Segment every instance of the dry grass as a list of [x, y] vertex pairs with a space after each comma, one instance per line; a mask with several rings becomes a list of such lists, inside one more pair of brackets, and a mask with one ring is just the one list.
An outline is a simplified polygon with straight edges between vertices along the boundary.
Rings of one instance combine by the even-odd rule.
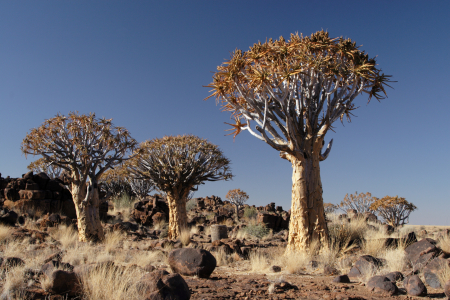
[[438, 272], [438, 277], [441, 284], [441, 287], [444, 287], [447, 282], [450, 281], [450, 264], [447, 262], [441, 264], [439, 274]]
[[251, 272], [255, 273], [260, 272], [264, 272], [269, 266], [269, 260], [267, 256], [261, 251], [256, 250], [251, 252], [250, 251], [249, 258], [251, 268]]
[[167, 228], [168, 227], [168, 223], [164, 220], [160, 220], [160, 221], [154, 224], [153, 229], [156, 230], [163, 230]]
[[83, 289], [84, 299], [89, 300], [120, 300], [125, 299], [134, 300], [143, 299], [143, 292], [138, 285], [138, 279], [144, 274], [137, 268], [127, 268], [123, 270], [107, 266], [93, 269], [90, 271], [83, 274], [81, 278]]
[[196, 226], [192, 226], [190, 229], [190, 234], [193, 235], [195, 234], [199, 234], [199, 228]]
[[450, 236], [448, 235], [442, 235], [438, 240], [438, 246], [441, 250], [447, 254], [450, 254]]
[[26, 283], [24, 282], [24, 278], [25, 266], [15, 267], [5, 270], [3, 284], [3, 290], [0, 296], [1, 299], [23, 299], [25, 293]]
[[407, 267], [406, 252], [405, 254], [404, 248], [400, 247], [399, 248], [385, 249], [385, 250], [381, 257], [385, 259], [387, 263], [386, 264], [383, 269], [388, 272], [386, 272], [386, 273], [398, 271], [399, 272], [403, 272]]
[[288, 252], [290, 253], [285, 253], [283, 257], [281, 257], [284, 266], [286, 270], [289, 274], [301, 274], [305, 272], [311, 259], [312, 258], [310, 254], [306, 252]]
[[368, 255], [375, 256], [373, 257], [378, 257], [383, 254], [386, 250], [385, 241], [384, 239], [376, 238], [369, 238], [362, 241], [362, 250], [363, 254]]
[[76, 246], [78, 242], [78, 232], [71, 226], [59, 225], [57, 229], [50, 233], [50, 236], [61, 243], [63, 251], [64, 250], [70, 248], [76, 247]]
[[185, 246], [189, 245], [191, 241], [190, 238], [190, 229], [188, 228], [184, 228], [186, 229], [182, 229], [179, 238], [180, 242]]
[[11, 239], [11, 235], [12, 231], [11, 227], [3, 225], [0, 225], [0, 243], [3, 243], [9, 241]]
[[114, 253], [123, 242], [126, 236], [123, 232], [119, 231], [113, 231], [105, 234], [104, 244], [105, 246], [105, 251], [109, 254], [110, 254]]
[[229, 264], [230, 263], [230, 259], [223, 249], [219, 249], [218, 251], [212, 253], [216, 260], [217, 266], [225, 266]]

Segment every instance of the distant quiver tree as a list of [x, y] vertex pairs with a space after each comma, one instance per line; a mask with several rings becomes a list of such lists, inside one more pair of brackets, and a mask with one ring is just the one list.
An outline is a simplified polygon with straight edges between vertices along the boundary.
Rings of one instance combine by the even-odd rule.
[[62, 169], [69, 175], [70, 189], [76, 209], [79, 241], [96, 241], [104, 239], [104, 235], [99, 216], [99, 199], [98, 182], [100, 177], [105, 171], [113, 166], [121, 163], [129, 150], [133, 150], [137, 145], [136, 141], [130, 136], [128, 131], [122, 127], [116, 127], [112, 124], [111, 119], [96, 119], [95, 114], [81, 115], [76, 112], [71, 112], [68, 116], [58, 115], [45, 121], [40, 127], [32, 129], [23, 140], [21, 148], [24, 154], [42, 155], [45, 160]]
[[228, 200], [235, 206], [236, 216], [236, 220], [239, 220], [239, 209], [249, 198], [248, 194], [245, 192], [239, 189], [235, 189], [228, 191], [228, 192], [225, 197]]
[[319, 163], [328, 157], [332, 144], [332, 139], [323, 153], [322, 150], [326, 133], [331, 129], [334, 122], [345, 117], [350, 121], [351, 111], [355, 109], [354, 100], [360, 93], [367, 93], [370, 98], [382, 99], [390, 76], [385, 75], [377, 68], [375, 59], [360, 51], [354, 42], [349, 39], [337, 38], [330, 38], [327, 32], [319, 31], [306, 38], [293, 33], [288, 42], [282, 37], [278, 39], [255, 44], [247, 51], [235, 50], [228, 61], [219, 66], [213, 76], [213, 82], [207, 86], [212, 88], [212, 94], [222, 106], [224, 111], [230, 112], [235, 121], [231, 130], [235, 138], [242, 130], [247, 130], [255, 137], [268, 144], [280, 153], [281, 158], [287, 159], [293, 166], [292, 203], [287, 251], [305, 249], [313, 239], [323, 243], [328, 242], [328, 233], [324, 213]]
[[355, 194], [346, 195], [339, 205], [339, 207], [342, 211], [346, 212], [351, 209], [353, 209], [357, 211], [357, 213], [362, 213], [368, 212], [372, 213], [376, 212], [371, 208], [371, 205], [379, 198], [373, 197], [372, 197], [371, 193], [367, 192], [366, 194], [362, 193], [358, 194], [356, 191]]
[[394, 197], [390, 196], [386, 196], [372, 203], [370, 209], [376, 212], [379, 216], [383, 218], [386, 223], [394, 227], [406, 224], [409, 222], [410, 213], [417, 209], [415, 205], [407, 201], [405, 198], [396, 196]]
[[167, 195], [169, 210], [169, 221], [168, 238], [174, 239], [180, 236], [181, 232], [187, 225], [186, 201], [191, 191], [195, 191], [200, 184], [210, 181], [226, 180], [233, 177], [229, 168], [230, 162], [222, 153], [220, 149], [206, 140], [192, 135], [182, 135], [178, 136], [167, 136], [143, 142], [136, 151], [137, 155], [128, 162], [130, 172], [138, 178], [143, 178], [148, 179], [161, 191]]

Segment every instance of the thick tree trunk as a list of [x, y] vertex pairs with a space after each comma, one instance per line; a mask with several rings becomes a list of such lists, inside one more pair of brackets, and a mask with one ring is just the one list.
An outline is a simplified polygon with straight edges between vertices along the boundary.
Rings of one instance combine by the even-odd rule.
[[328, 242], [328, 231], [324, 211], [322, 193], [322, 186], [320, 176], [319, 157], [304, 158], [303, 156], [295, 157], [290, 155], [286, 158], [292, 163], [293, 171], [292, 179], [293, 183], [292, 188], [292, 202], [289, 229], [289, 236], [286, 252], [306, 250], [313, 240], [317, 240], [323, 245]]
[[[98, 242], [104, 239], [103, 226], [102, 228], [99, 212], [99, 208], [100, 202], [98, 188], [93, 185], [86, 187], [83, 183], [82, 187], [72, 185], [72, 195], [76, 210], [79, 241], [85, 242], [90, 241]], [[86, 200], [87, 188], [92, 188], [89, 194]]]
[[181, 231], [187, 227], [186, 197], [188, 194], [180, 196], [176, 193], [172, 194], [168, 192], [167, 197], [169, 209], [169, 220], [168, 239], [176, 239], [181, 235]]
[[235, 205], [236, 219], [235, 217], [236, 221], [239, 221], [239, 206], [237, 205]]

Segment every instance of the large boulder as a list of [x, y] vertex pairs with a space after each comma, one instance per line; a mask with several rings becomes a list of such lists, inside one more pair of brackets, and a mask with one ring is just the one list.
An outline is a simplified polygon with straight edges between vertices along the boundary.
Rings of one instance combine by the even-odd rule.
[[397, 293], [398, 289], [395, 283], [391, 282], [387, 277], [383, 276], [372, 276], [368, 281], [366, 285], [369, 290], [374, 292], [376, 293], [385, 294], [391, 296]]
[[362, 277], [375, 273], [375, 272], [382, 264], [381, 260], [369, 255], [364, 255], [359, 257], [357, 261], [355, 262], [348, 275], [350, 277]]
[[424, 277], [427, 284], [432, 287], [435, 288], [441, 288], [441, 284], [439, 278], [439, 273], [447, 264], [450, 268], [450, 261], [447, 260], [439, 257], [433, 259], [424, 267], [423, 272]]
[[437, 242], [434, 239], [426, 238], [412, 244], [405, 249], [406, 255], [406, 259], [411, 262], [414, 271], [420, 270], [424, 268], [429, 261], [435, 257], [438, 253], [439, 249], [435, 246]]
[[214, 270], [216, 266], [216, 259], [210, 252], [203, 249], [185, 248], [178, 249], [172, 250], [169, 254], [168, 258], [169, 264], [173, 272], [179, 273], [183, 275], [192, 276], [196, 275], [201, 278], [208, 278]]
[[178, 274], [174, 273], [170, 275], [167, 271], [161, 270], [156, 270], [141, 277], [137, 284], [139, 289], [144, 292], [144, 299], [149, 300], [190, 300], [190, 291], [188, 286], [184, 279]]
[[14, 226], [17, 221], [18, 217], [18, 214], [11, 210], [11, 211], [6, 208], [0, 211], [0, 224], [8, 225], [10, 226]]
[[77, 276], [74, 272], [61, 270], [54, 270], [48, 273], [44, 273], [47, 278], [47, 288], [51, 291], [57, 294], [63, 294], [74, 295], [78, 294], [81, 290], [80, 288], [80, 284], [79, 280]]
[[427, 294], [427, 289], [421, 279], [416, 275], [411, 275], [413, 276], [409, 276], [404, 280], [403, 285], [408, 295], [415, 296], [426, 296]]

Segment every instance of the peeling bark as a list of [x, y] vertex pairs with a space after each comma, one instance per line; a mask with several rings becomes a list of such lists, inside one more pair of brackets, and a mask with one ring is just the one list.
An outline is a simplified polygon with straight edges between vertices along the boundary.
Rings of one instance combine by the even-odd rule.
[[103, 226], [102, 228], [99, 212], [99, 208], [100, 202], [97, 184], [89, 184], [86, 186], [81, 187], [72, 185], [72, 195], [76, 210], [79, 241], [85, 242], [92, 241], [96, 242], [104, 239]]
[[176, 194], [168, 193], [167, 197], [169, 209], [169, 216], [168, 237], [170, 239], [175, 239], [180, 236], [183, 229], [187, 228], [187, 222], [186, 201], [186, 197], [189, 191], [181, 196]]
[[301, 156], [295, 157], [288, 154], [286, 158], [292, 163], [293, 171], [292, 179], [293, 183], [292, 188], [292, 202], [289, 229], [289, 236], [286, 252], [307, 250], [312, 241], [318, 240], [323, 245], [328, 243], [328, 232], [323, 205], [322, 190], [322, 186], [320, 176], [319, 155], [312, 155], [307, 158]]

